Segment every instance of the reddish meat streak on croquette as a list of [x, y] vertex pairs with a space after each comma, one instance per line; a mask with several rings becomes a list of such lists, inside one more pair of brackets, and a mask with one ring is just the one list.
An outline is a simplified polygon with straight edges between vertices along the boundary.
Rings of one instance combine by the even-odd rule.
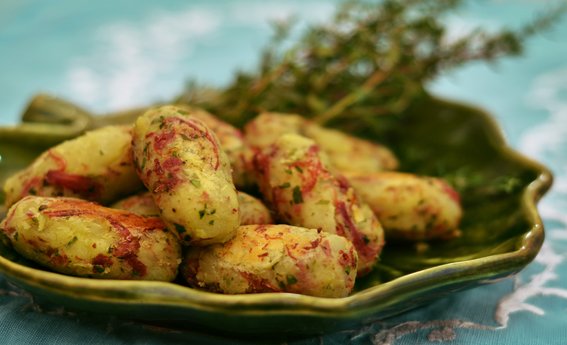
[[256, 276], [247, 272], [240, 272], [240, 275], [248, 282], [249, 286], [246, 292], [249, 293], [272, 292], [281, 292], [283, 290], [271, 284], [266, 280]]
[[460, 195], [454, 188], [444, 181], [439, 180], [442, 186], [443, 191], [454, 201], [460, 204]]
[[[344, 202], [339, 202], [335, 203], [337, 220], [341, 220], [347, 225], [350, 230], [351, 238], [349, 238], [352, 242], [354, 246], [357, 250], [359, 257], [365, 257], [371, 259], [376, 257], [381, 250], [380, 246], [375, 245], [371, 245], [364, 240], [364, 236], [353, 221], [352, 216], [350, 216], [346, 206]], [[339, 223], [337, 227], [337, 233], [339, 233], [339, 227], [344, 235], [345, 232], [343, 226], [343, 225]]]
[[[142, 232], [166, 228], [164, 224], [159, 218], [147, 218], [119, 210], [111, 210], [103, 216], [120, 235], [120, 240], [118, 245], [112, 250], [112, 254], [119, 258], [124, 259], [131, 267], [136, 275], [142, 277], [147, 274], [147, 268], [137, 257], [137, 253], [140, 247], [139, 238], [132, 235], [129, 229], [134, 228], [141, 229]], [[84, 206], [95, 206], [97, 205], [81, 200], [70, 200], [68, 199], [63, 202], [53, 202], [46, 208], [40, 211], [44, 215], [52, 217], [69, 217], [73, 216], [92, 217], [100, 217], [101, 214]]]
[[69, 190], [88, 199], [96, 198], [100, 195], [103, 188], [101, 184], [86, 176], [68, 173], [60, 170], [49, 170], [45, 177], [45, 181], [50, 185], [61, 187]]
[[102, 254], [98, 254], [92, 261], [92, 264], [95, 266], [99, 266], [104, 268], [109, 267], [111, 266], [113, 262], [111, 258], [108, 256]]
[[[184, 161], [176, 157], [168, 157], [161, 165], [158, 159], [154, 160], [154, 171], [160, 178], [153, 191], [156, 193], [173, 190], [177, 185], [181, 184], [185, 180], [182, 176], [182, 166], [184, 165]], [[164, 177], [164, 171], [168, 171], [168, 175]], [[149, 169], [148, 174], [152, 173]]]
[[[219, 154], [219, 149], [217, 141], [212, 137], [209, 131], [203, 129], [197, 124], [189, 118], [173, 117], [169, 117], [163, 120], [166, 125], [170, 123], [173, 125], [177, 123], [181, 127], [186, 126], [190, 128], [191, 130], [196, 131], [199, 137], [204, 137], [209, 141], [214, 152], [215, 164], [212, 165], [216, 171], [219, 167], [220, 163]], [[194, 133], [189, 132], [190, 135]]]

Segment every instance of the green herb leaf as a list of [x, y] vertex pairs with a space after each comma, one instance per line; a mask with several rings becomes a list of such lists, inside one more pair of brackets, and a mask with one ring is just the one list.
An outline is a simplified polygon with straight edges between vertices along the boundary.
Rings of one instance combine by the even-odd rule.
[[287, 284], [290, 285], [296, 284], [298, 282], [297, 278], [293, 275], [287, 275], [286, 280], [287, 280]]
[[303, 202], [303, 199], [301, 190], [299, 186], [295, 186], [293, 189], [293, 203], [295, 204], [299, 204]]
[[103, 273], [105, 270], [104, 266], [100, 265], [94, 265], [93, 267], [93, 271], [96, 273]]
[[555, 8], [551, 7], [531, 21], [514, 30], [504, 28], [497, 31], [477, 28], [455, 40], [447, 39], [448, 26], [445, 20], [449, 13], [464, 4], [463, 0], [390, 0], [376, 1], [350, 0], [339, 6], [332, 22], [310, 27], [289, 47], [289, 38], [293, 31], [291, 22], [276, 25], [274, 38], [265, 49], [256, 70], [237, 73], [228, 86], [218, 89], [198, 85], [194, 80], [188, 83], [185, 92], [174, 101], [202, 107], [222, 116], [233, 124], [242, 125], [255, 116], [259, 109], [276, 109], [280, 112], [297, 113], [321, 123], [354, 130], [362, 130], [374, 125], [378, 116], [400, 114], [424, 95], [424, 85], [446, 72], [476, 61], [492, 62], [504, 57], [522, 54], [526, 39], [552, 26], [567, 9], [567, 4], [561, 1]]
[[76, 242], [78, 240], [77, 236], [75, 236], [65, 245], [69, 246]]
[[186, 232], [186, 231], [185, 227], [179, 224], [175, 223], [174, 224], [175, 228], [178, 233], [181, 234]]

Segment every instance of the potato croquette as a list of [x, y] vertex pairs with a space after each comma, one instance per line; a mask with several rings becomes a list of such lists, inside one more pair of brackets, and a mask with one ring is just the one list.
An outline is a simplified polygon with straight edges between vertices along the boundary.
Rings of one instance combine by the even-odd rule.
[[298, 115], [275, 113], [262, 113], [245, 126], [245, 137], [250, 146], [259, 149], [263, 149], [270, 145], [282, 134], [293, 133], [312, 139], [328, 156], [334, 170], [344, 172], [374, 172], [397, 169], [399, 164], [396, 157], [392, 151], [383, 145], [358, 138], [336, 130], [325, 128]]
[[319, 229], [325, 232], [345, 237], [353, 243], [358, 253], [359, 261], [358, 269], [360, 275], [369, 272], [377, 261], [384, 244], [383, 230], [378, 220], [369, 207], [360, 200], [344, 177], [333, 175], [326, 166], [323, 155], [314, 141], [295, 134], [284, 134], [268, 148], [255, 156], [254, 164], [260, 189], [265, 199], [269, 202], [279, 221], [302, 227]]
[[236, 236], [226, 243], [203, 247], [189, 248], [181, 268], [181, 274], [191, 286], [221, 293], [234, 294], [272, 292], [289, 292], [324, 297], [343, 297], [348, 295], [354, 286], [357, 268], [357, 253], [351, 243], [343, 237], [314, 230], [286, 225], [250, 225], [238, 227]]
[[459, 194], [448, 184], [441, 179], [396, 172], [385, 172], [369, 174], [346, 174], [347, 178], [363, 200], [370, 206], [384, 227], [387, 238], [414, 240], [429, 240], [439, 238], [451, 238], [459, 235], [458, 229], [462, 213]]
[[176, 277], [181, 258], [180, 244], [175, 234], [167, 230], [164, 223], [158, 218], [149, 218], [123, 211], [107, 208], [94, 203], [74, 198], [58, 198], [27, 196], [12, 206], [0, 227], [10, 240], [15, 250], [23, 256], [57, 272], [77, 276], [110, 279], [129, 279], [171, 281]]
[[134, 159], [139, 177], [151, 193], [160, 212], [161, 217], [170, 229], [178, 232], [184, 245], [205, 245], [225, 242], [231, 238], [240, 223], [238, 202], [235, 187], [232, 181], [230, 163], [228, 158], [222, 150], [216, 135], [201, 121], [187, 113], [184, 109], [174, 106], [163, 106], [148, 110], [136, 120], [133, 131], [133, 143]]
[[27, 195], [52, 196], [65, 196], [76, 197], [106, 204], [126, 195], [131, 194], [144, 187], [136, 174], [132, 160], [131, 141], [131, 126], [109, 126], [88, 132], [74, 139], [66, 141], [48, 150], [39, 156], [30, 166], [6, 180], [4, 187], [6, 208]]

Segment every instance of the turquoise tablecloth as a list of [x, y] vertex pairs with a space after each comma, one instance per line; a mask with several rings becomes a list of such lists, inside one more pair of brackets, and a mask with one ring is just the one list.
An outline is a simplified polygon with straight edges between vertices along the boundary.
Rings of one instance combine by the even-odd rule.
[[[333, 12], [334, 2], [314, 1], [251, 1], [241, 2], [171, 1], [163, 4], [149, 1], [127, 1], [99, 2], [66, 0], [57, 2], [23, 1], [7, 0], [0, 4], [0, 124], [14, 123], [26, 101], [33, 93], [43, 90], [63, 96], [96, 111], [103, 111], [166, 99], [181, 89], [185, 76], [191, 75], [215, 84], [226, 83], [235, 67], [254, 66], [260, 48], [269, 36], [266, 18], [279, 18], [293, 12], [301, 13], [304, 20], [315, 21], [324, 20]], [[383, 321], [371, 322], [355, 329], [319, 337], [287, 341], [291, 344], [334, 344], [357, 343], [388, 344], [417, 344], [433, 342], [447, 342], [454, 344], [567, 344], [567, 168], [567, 26], [563, 20], [550, 32], [539, 35], [529, 42], [527, 52], [522, 58], [506, 60], [495, 66], [473, 65], [438, 80], [430, 88], [435, 93], [475, 103], [491, 112], [501, 124], [511, 144], [517, 149], [549, 166], [555, 174], [555, 186], [539, 205], [546, 229], [546, 241], [536, 260], [517, 276], [495, 284], [466, 291], [441, 299], [423, 308]], [[29, 296], [0, 277], [0, 344], [27, 344], [50, 343], [65, 344], [246, 343], [250, 341], [222, 338], [193, 328], [185, 332], [170, 331], [104, 316], [77, 315], [58, 308], [42, 309]], [[503, 24], [517, 25], [532, 16], [534, 9], [543, 7], [545, 3], [504, 1], [473, 1], [448, 19], [456, 33], [478, 25], [496, 28]]]

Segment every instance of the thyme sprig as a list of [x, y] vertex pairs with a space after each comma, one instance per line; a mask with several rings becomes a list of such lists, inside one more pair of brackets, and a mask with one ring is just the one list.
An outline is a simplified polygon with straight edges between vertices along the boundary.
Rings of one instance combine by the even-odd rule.
[[471, 62], [480, 60], [490, 62], [506, 56], [514, 56], [522, 53], [525, 39], [550, 27], [566, 9], [565, 3], [545, 12], [518, 29], [503, 29], [492, 33], [479, 28], [457, 39], [447, 40], [448, 29], [443, 19], [451, 11], [462, 5], [462, 0], [385, 0], [378, 3], [359, 0], [351, 0], [341, 4], [330, 24], [310, 27], [296, 44], [286, 49], [281, 48], [291, 32], [291, 23], [279, 23], [276, 27], [274, 38], [263, 53], [260, 65], [254, 72], [239, 71], [228, 86], [220, 89], [208, 88], [191, 81], [176, 101], [199, 105], [238, 125], [244, 123], [261, 111], [294, 112], [313, 119], [321, 124], [340, 125], [355, 119], [363, 125], [370, 123], [377, 116], [401, 113], [424, 92], [424, 85], [442, 73]]

